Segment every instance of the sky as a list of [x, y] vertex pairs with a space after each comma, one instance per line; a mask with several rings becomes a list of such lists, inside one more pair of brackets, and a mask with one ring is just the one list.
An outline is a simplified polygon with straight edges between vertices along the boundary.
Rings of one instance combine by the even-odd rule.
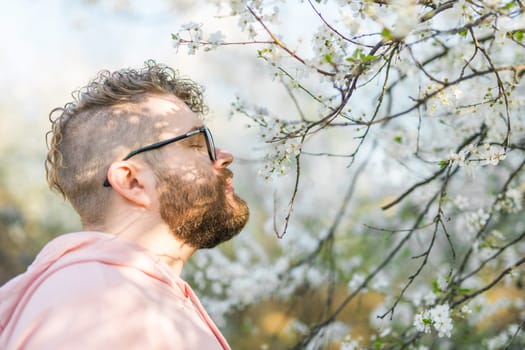
[[140, 67], [145, 60], [151, 58], [171, 66], [205, 86], [212, 115], [227, 113], [227, 108], [234, 92], [224, 87], [231, 84], [235, 76], [217, 68], [225, 58], [213, 53], [188, 57], [185, 47], [176, 52], [170, 36], [184, 23], [193, 20], [212, 24], [217, 11], [216, 6], [190, 5], [184, 1], [153, 0], [129, 1], [114, 0], [108, 1], [79, 0], [11, 1], [4, 0], [0, 17], [1, 46], [0, 57], [2, 95], [0, 99], [0, 107], [11, 112], [1, 115], [0, 127], [3, 131], [0, 136], [9, 138], [21, 131], [15, 128], [46, 124], [48, 111], [68, 101], [70, 92], [84, 84], [102, 69], [117, 69], [125, 67]]

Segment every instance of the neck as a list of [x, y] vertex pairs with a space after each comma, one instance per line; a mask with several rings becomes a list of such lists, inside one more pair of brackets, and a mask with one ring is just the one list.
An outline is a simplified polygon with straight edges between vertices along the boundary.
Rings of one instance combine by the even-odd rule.
[[173, 273], [179, 276], [181, 273], [184, 265], [196, 249], [184, 243], [177, 239], [162, 220], [154, 219], [146, 217], [144, 212], [128, 213], [124, 215], [112, 215], [113, 219], [100, 226], [85, 226], [84, 229], [91, 230], [100, 231], [113, 234], [136, 243], [148, 250], [157, 256], [171, 268]]

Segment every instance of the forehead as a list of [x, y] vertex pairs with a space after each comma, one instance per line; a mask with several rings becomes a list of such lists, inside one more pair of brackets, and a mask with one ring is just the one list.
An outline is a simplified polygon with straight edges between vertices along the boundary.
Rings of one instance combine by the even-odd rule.
[[154, 128], [157, 129], [161, 138], [173, 137], [179, 135], [197, 127], [203, 126], [201, 119], [180, 99], [178, 97], [171, 95], [153, 95], [147, 97], [143, 104], [144, 108], [151, 117]]

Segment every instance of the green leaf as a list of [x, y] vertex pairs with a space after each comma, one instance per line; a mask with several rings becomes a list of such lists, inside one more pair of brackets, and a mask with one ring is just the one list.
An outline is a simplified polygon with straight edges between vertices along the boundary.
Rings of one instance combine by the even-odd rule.
[[394, 139], [394, 141], [398, 143], [402, 143], [402, 136], [395, 136]]
[[360, 60], [363, 62], [368, 62], [373, 61], [377, 59], [377, 56], [371, 55], [366, 55], [362, 54], [361, 56], [360, 54]]
[[466, 37], [468, 33], [468, 30], [467, 29], [463, 29], [459, 31], [458, 34], [463, 37]]
[[393, 36], [390, 30], [386, 28], [383, 28], [382, 33], [381, 31], [381, 35], [384, 39], [388, 40], [390, 40], [394, 37]]
[[424, 324], [428, 325], [432, 325], [434, 322], [430, 319], [426, 318], [422, 318], [424, 319], [422, 320]]
[[522, 39], [523, 41], [524, 35], [523, 31], [519, 30], [518, 30], [513, 33], [513, 36], [516, 41], [520, 41], [521, 43]]
[[332, 58], [332, 54], [326, 54], [322, 57], [324, 57], [324, 59], [327, 63], [332, 64], [333, 62]]
[[379, 339], [376, 339], [374, 345], [374, 349], [379, 350], [383, 348], [384, 342], [381, 338], [377, 338]]
[[447, 160], [442, 160], [438, 163], [440, 167], [441, 168], [445, 168], [447, 165], [448, 167], [449, 161]]
[[434, 280], [432, 283], [433, 291], [436, 295], [437, 294], [442, 292], [437, 280]]

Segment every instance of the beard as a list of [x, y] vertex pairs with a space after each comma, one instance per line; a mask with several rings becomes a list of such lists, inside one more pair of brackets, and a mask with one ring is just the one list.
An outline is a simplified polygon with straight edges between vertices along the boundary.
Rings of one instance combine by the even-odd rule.
[[178, 175], [169, 174], [169, 172], [157, 173], [157, 189], [160, 201], [160, 216], [166, 223], [173, 234], [184, 243], [198, 249], [207, 248], [212, 248], [223, 242], [229, 240], [239, 233], [246, 224], [249, 217], [249, 210], [246, 202], [239, 197], [232, 191], [227, 190], [227, 179], [232, 177], [232, 172], [227, 169], [222, 169], [219, 176], [200, 173], [195, 174], [193, 181], [182, 180]]

